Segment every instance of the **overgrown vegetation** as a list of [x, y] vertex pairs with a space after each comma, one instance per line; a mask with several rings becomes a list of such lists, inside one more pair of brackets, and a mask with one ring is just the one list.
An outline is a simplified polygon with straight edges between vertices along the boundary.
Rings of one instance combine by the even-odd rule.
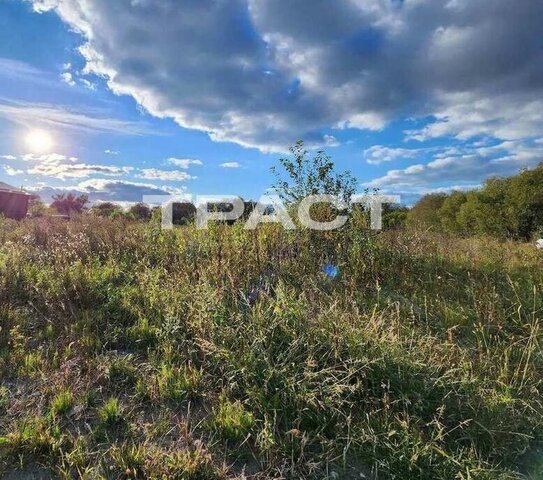
[[[541, 478], [542, 468], [539, 451], [543, 423], [541, 325], [543, 302], [543, 257], [532, 246], [486, 239], [467, 239], [411, 232], [368, 235], [361, 215], [355, 215], [349, 226], [338, 232], [285, 231], [271, 224], [248, 232], [241, 225], [214, 225], [205, 232], [190, 226], [162, 232], [157, 221], [147, 223], [85, 215], [66, 221], [48, 218], [0, 223], [0, 459], [2, 472], [18, 479], [25, 471], [48, 470], [57, 478], [139, 478], [162, 479], [281, 478], [478, 479]], [[331, 279], [321, 271], [324, 263], [338, 265], [341, 274]]]

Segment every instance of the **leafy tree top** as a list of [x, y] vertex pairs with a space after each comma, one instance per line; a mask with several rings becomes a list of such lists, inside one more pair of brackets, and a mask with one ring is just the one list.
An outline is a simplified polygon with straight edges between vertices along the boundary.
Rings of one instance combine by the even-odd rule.
[[335, 166], [330, 156], [320, 149], [314, 156], [310, 157], [303, 141], [299, 141], [290, 148], [291, 156], [279, 159], [280, 166], [284, 171], [280, 172], [276, 166], [271, 169], [276, 179], [273, 188], [283, 200], [289, 203], [297, 203], [306, 196], [318, 194], [328, 194], [340, 196], [344, 201], [349, 202], [350, 197], [356, 192], [357, 182], [349, 170], [339, 174], [335, 172]]
[[76, 195], [72, 193], [66, 194], [61, 194], [53, 196], [53, 202], [51, 203], [51, 207], [58, 211], [60, 214], [67, 215], [74, 213], [80, 213], [88, 202], [88, 195]]

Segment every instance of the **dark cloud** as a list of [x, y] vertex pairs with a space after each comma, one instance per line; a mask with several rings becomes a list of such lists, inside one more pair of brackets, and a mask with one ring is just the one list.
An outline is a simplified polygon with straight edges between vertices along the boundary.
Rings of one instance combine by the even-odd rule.
[[536, 134], [543, 126], [543, 42], [541, 34], [543, 2], [536, 0], [378, 0], [371, 2], [361, 0], [118, 0], [32, 0], [37, 10], [55, 9], [61, 17], [87, 39], [81, 50], [87, 61], [87, 70], [107, 77], [112, 91], [133, 96], [140, 104], [157, 117], [173, 117], [180, 125], [208, 132], [213, 139], [231, 141], [264, 149], [281, 149], [299, 137], [315, 143], [323, 140], [322, 130], [334, 126], [379, 129], [397, 117], [434, 115], [437, 123], [408, 135], [419, 140], [445, 135], [467, 138], [481, 133], [503, 139], [516, 139]]

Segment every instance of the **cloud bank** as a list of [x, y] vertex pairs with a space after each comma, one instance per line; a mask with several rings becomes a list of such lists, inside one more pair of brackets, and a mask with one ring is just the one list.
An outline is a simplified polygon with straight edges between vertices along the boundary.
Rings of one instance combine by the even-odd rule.
[[86, 194], [91, 202], [100, 202], [104, 201], [121, 202], [129, 202], [134, 203], [141, 202], [144, 196], [164, 196], [172, 194], [180, 194], [182, 190], [178, 189], [174, 189], [164, 186], [161, 187], [150, 184], [120, 180], [102, 179], [91, 179], [79, 183], [75, 185], [63, 187], [54, 187], [43, 185], [43, 184], [28, 188], [26, 190], [40, 196], [43, 201], [47, 203], [51, 203], [53, 196], [59, 194], [67, 193], [82, 194]]
[[506, 141], [492, 145], [483, 145], [479, 146], [471, 145], [453, 148], [449, 147], [433, 149], [432, 160], [428, 163], [416, 163], [404, 169], [389, 170], [386, 175], [367, 182], [365, 186], [375, 188], [399, 190], [409, 188], [415, 188], [419, 190], [430, 185], [440, 185], [444, 182], [466, 182], [470, 185], [474, 182], [482, 182], [489, 177], [516, 174], [521, 168], [534, 167], [543, 160], [543, 139]]
[[[167, 182], [183, 182], [198, 178], [182, 170], [164, 170], [153, 168], [147, 168], [139, 169], [129, 166], [106, 165], [100, 164], [90, 164], [82, 162], [76, 157], [70, 157], [56, 153], [38, 155], [29, 153], [18, 157], [13, 155], [4, 155], [0, 157], [6, 160], [15, 161], [21, 165], [26, 164], [24, 169], [16, 169], [8, 165], [3, 166], [6, 173], [11, 176], [25, 174], [32, 176], [41, 176], [64, 180], [72, 178], [87, 178], [96, 175], [109, 177], [114, 176], [121, 177], [133, 173], [138, 178], [153, 180], [161, 180]], [[192, 160], [192, 164], [202, 164], [197, 160]]]
[[264, 151], [282, 150], [300, 137], [311, 143], [329, 144], [332, 137], [325, 137], [325, 129], [347, 127], [378, 130], [397, 118], [431, 118], [430, 123], [406, 133], [412, 139], [425, 140], [446, 135], [466, 139], [482, 134], [506, 141], [537, 135], [543, 127], [543, 50], [541, 40], [543, 2], [532, 0], [348, 0], [337, 2], [317, 0], [31, 0], [37, 12], [53, 10], [84, 38], [80, 51], [86, 60], [86, 72], [104, 76], [113, 92], [133, 96], [139, 104], [155, 116], [172, 118], [181, 126], [208, 132], [211, 138], [256, 147]]
[[41, 103], [35, 103], [13, 100], [8, 100], [0, 97], [0, 117], [28, 128], [33, 128], [37, 126], [48, 128], [69, 129], [89, 133], [103, 133], [138, 136], [156, 134], [149, 126], [142, 122], [137, 122], [108, 117], [106, 112], [101, 109], [92, 109], [88, 111], [81, 110], [76, 111], [66, 106]]

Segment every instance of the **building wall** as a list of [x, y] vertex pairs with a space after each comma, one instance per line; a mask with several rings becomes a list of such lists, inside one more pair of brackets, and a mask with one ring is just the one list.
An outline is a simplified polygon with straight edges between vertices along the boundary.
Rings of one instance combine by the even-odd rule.
[[0, 213], [9, 218], [20, 220], [26, 217], [30, 196], [13, 192], [0, 192]]

